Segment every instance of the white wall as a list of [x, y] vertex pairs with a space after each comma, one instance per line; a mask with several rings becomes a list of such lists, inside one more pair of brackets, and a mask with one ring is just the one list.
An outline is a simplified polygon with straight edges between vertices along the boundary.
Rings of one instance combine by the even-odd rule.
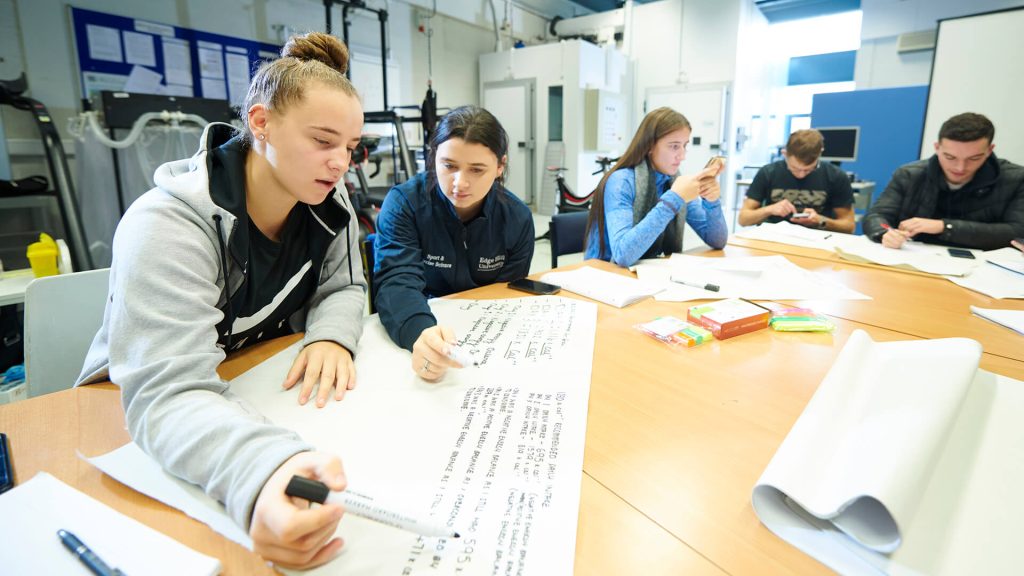
[[632, 125], [637, 126], [644, 115], [643, 98], [648, 88], [687, 84], [732, 83], [736, 76], [737, 46], [740, 35], [740, 11], [742, 6], [753, 5], [753, 0], [663, 0], [634, 7], [632, 26], [625, 33], [632, 36], [630, 55], [635, 64], [634, 95]]
[[862, 35], [862, 46], [858, 52], [855, 73], [855, 81], [858, 89], [905, 86], [925, 84], [929, 83], [933, 50], [899, 55], [896, 50], [896, 40], [899, 34], [937, 28], [938, 19], [949, 18], [1015, 7], [1024, 6], [1024, 0], [862, 0], [861, 7], [863, 12]]

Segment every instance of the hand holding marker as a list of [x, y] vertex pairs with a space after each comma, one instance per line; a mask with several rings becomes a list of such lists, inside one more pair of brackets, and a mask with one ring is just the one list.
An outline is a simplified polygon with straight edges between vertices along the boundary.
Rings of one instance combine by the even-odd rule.
[[463, 368], [474, 366], [479, 366], [479, 362], [474, 358], [472, 352], [455, 344], [450, 344], [446, 355], [451, 359], [461, 364]]
[[290, 480], [285, 490], [287, 495], [322, 504], [328, 501], [341, 506], [348, 512], [361, 517], [428, 537], [459, 538], [459, 533], [442, 525], [434, 524], [407, 514], [382, 506], [372, 497], [348, 490], [334, 493], [322, 482], [296, 475]]

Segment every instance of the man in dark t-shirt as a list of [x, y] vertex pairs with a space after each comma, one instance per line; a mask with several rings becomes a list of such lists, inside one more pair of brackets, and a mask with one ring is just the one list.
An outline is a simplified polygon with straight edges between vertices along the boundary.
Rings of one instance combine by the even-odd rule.
[[809, 227], [851, 234], [855, 228], [852, 187], [846, 174], [832, 164], [819, 162], [825, 144], [821, 133], [813, 129], [795, 131], [791, 136], [783, 152], [784, 160], [764, 166], [759, 170], [749, 188], [738, 218], [739, 224], [743, 226], [786, 220]]

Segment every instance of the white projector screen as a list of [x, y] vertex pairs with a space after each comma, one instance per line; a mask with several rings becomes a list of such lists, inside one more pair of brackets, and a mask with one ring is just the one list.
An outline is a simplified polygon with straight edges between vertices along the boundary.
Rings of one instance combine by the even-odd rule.
[[983, 113], [994, 123], [996, 130], [994, 142], [996, 156], [1024, 165], [1024, 8], [1019, 8], [940, 21], [929, 90], [921, 149], [921, 158], [931, 157], [941, 124], [950, 117], [963, 112]]

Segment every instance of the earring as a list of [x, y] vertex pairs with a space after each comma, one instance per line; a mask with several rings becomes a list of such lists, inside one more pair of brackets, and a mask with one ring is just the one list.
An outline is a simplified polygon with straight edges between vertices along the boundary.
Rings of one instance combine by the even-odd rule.
[[258, 135], [258, 139], [262, 141], [265, 140], [265, 134], [262, 134], [262, 133]]

